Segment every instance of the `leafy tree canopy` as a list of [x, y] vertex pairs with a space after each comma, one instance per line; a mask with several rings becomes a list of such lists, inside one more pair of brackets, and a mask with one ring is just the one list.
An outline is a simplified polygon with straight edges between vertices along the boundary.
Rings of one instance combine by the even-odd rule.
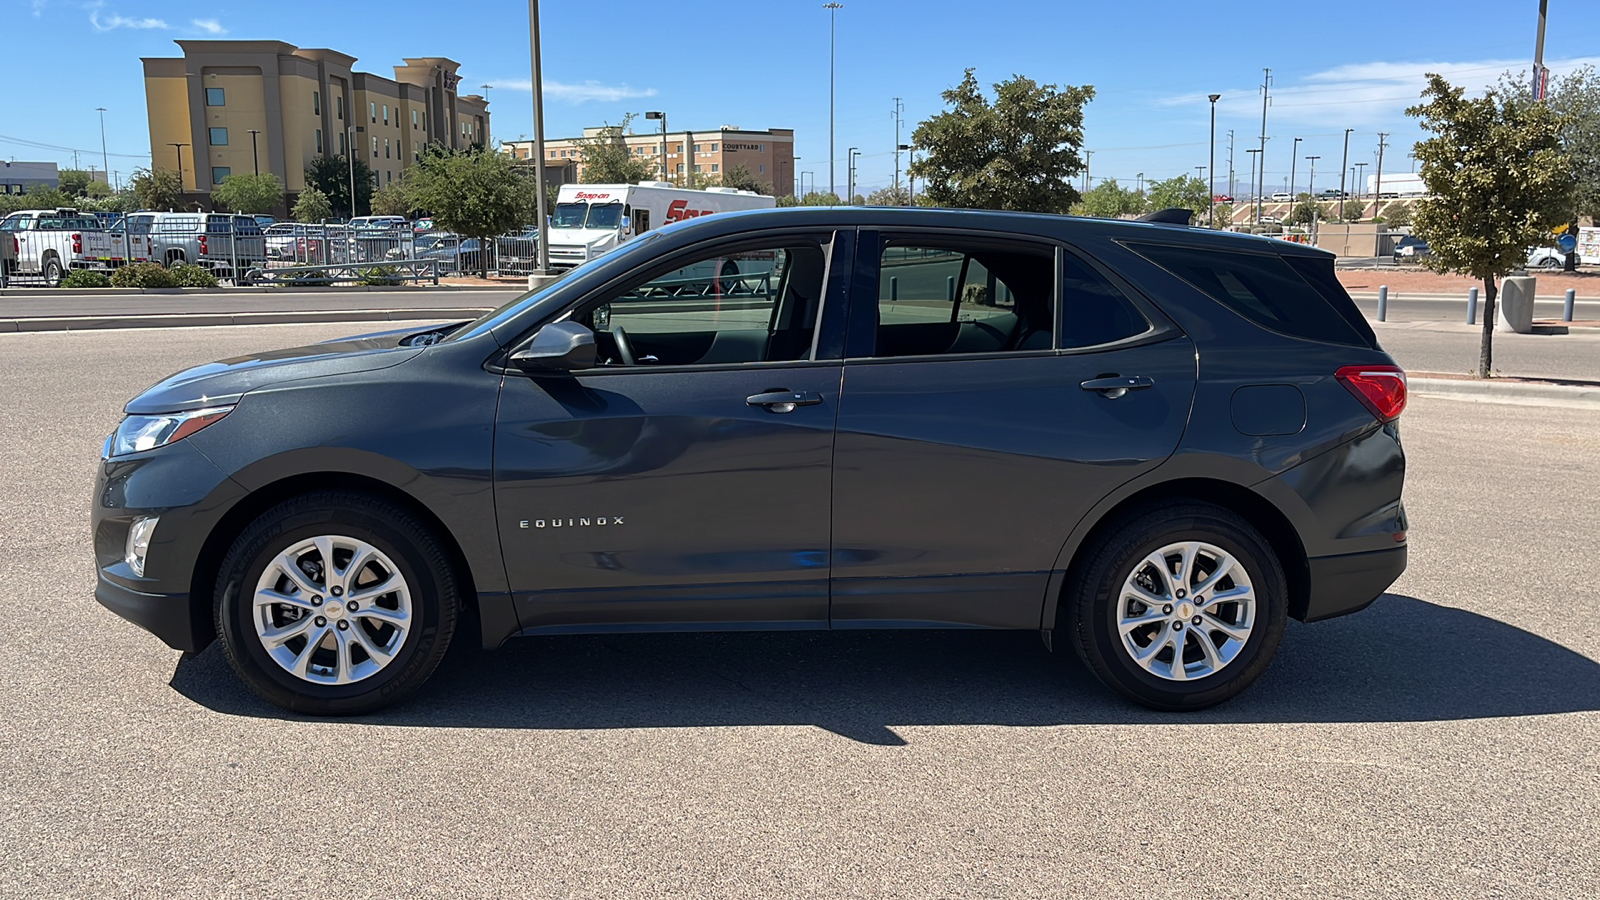
[[994, 103], [985, 97], [970, 67], [959, 85], [942, 93], [949, 109], [921, 123], [913, 134], [914, 146], [926, 154], [909, 168], [909, 175], [927, 182], [921, 194], [937, 206], [1066, 213], [1081, 199], [1071, 180], [1085, 167], [1080, 154], [1083, 141], [1083, 106], [1095, 96], [1093, 86], [1041, 85], [1021, 75], [994, 85]]
[[1147, 193], [1148, 209], [1155, 210], [1174, 208], [1190, 210], [1193, 214], [1191, 222], [1198, 225], [1204, 223], [1208, 214], [1211, 194], [1205, 181], [1193, 175], [1180, 175], [1169, 179], [1151, 182]]
[[179, 208], [182, 201], [182, 185], [179, 173], [175, 170], [163, 169], [137, 169], [130, 180], [130, 187], [140, 209], [160, 211]]
[[[483, 241], [536, 220], [536, 188], [531, 172], [525, 172], [508, 155], [483, 149], [463, 154], [425, 156], [406, 176], [406, 192], [414, 207], [430, 211], [436, 227]], [[479, 254], [483, 275], [487, 272], [488, 254]]]
[[343, 155], [331, 156], [322, 155], [313, 158], [305, 170], [306, 186], [314, 186], [327, 197], [332, 207], [334, 215], [345, 217], [370, 214], [371, 198], [374, 188], [374, 180], [369, 166], [358, 156], [353, 160], [356, 201], [354, 211], [351, 205], [351, 161]]
[[1478, 375], [1487, 378], [1492, 370], [1492, 337], [1495, 324], [1496, 280], [1525, 264], [1528, 248], [1547, 240], [1552, 226], [1569, 222], [1577, 176], [1561, 142], [1562, 117], [1544, 104], [1522, 104], [1490, 89], [1483, 97], [1469, 98], [1440, 75], [1430, 73], [1421, 103], [1407, 110], [1432, 137], [1417, 143], [1413, 152], [1430, 195], [1414, 206], [1415, 231], [1430, 243], [1431, 255], [1423, 262], [1436, 270], [1466, 274], [1483, 281], [1486, 293]]
[[865, 199], [865, 205], [872, 206], [909, 206], [911, 202], [910, 194], [906, 186], [898, 186], [890, 185], [871, 192]]
[[580, 149], [582, 166], [581, 182], [592, 184], [634, 184], [657, 177], [659, 168], [655, 157], [642, 157], [634, 155], [622, 137], [635, 115], [629, 112], [619, 125], [606, 125], [594, 136], [579, 139], [575, 142]]
[[[1551, 81], [1544, 104], [1560, 117], [1559, 134], [1562, 147], [1571, 162], [1575, 181], [1572, 203], [1574, 217], [1586, 217], [1600, 223], [1600, 76], [1591, 64]], [[1533, 104], [1528, 72], [1503, 75], [1497, 92], [1512, 106], [1525, 107]]]
[[308, 184], [300, 193], [292, 210], [292, 216], [296, 221], [304, 223], [317, 223], [333, 217], [332, 205], [328, 196], [312, 184]]
[[275, 174], [269, 172], [258, 174], [237, 174], [228, 176], [222, 183], [212, 191], [212, 202], [215, 209], [250, 214], [271, 212], [283, 203], [284, 187]]
[[1137, 191], [1120, 187], [1116, 179], [1106, 179], [1097, 184], [1084, 195], [1076, 211], [1087, 216], [1102, 218], [1118, 218], [1145, 211], [1146, 202], [1144, 195]]

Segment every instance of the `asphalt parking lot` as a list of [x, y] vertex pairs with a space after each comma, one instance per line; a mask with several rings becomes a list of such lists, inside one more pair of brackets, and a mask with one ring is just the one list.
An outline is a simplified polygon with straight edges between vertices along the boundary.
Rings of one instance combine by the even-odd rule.
[[334, 325], [0, 335], [0, 695], [0, 896], [666, 896], [1595, 897], [1600, 880], [1600, 411], [1415, 399], [1401, 424], [1410, 459], [1411, 569], [1376, 606], [1354, 617], [1289, 629], [1276, 663], [1249, 692], [1226, 707], [1187, 717], [1148, 713], [1112, 698], [1071, 658], [1051, 658], [1035, 634], [965, 632], [567, 637], [540, 639], [503, 654], [459, 654], [412, 703], [363, 721], [319, 721], [283, 715], [239, 686], [216, 647], [187, 660], [94, 603], [87, 514], [98, 451], [125, 399], [174, 369], [241, 352], [335, 337], [362, 326]]

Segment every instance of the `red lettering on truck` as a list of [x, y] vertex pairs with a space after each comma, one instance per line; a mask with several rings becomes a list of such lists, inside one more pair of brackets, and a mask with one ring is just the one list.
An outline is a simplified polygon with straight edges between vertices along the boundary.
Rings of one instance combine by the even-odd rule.
[[680, 199], [672, 202], [669, 206], [664, 220], [669, 223], [685, 220], [689, 218], [711, 215], [714, 210], [697, 210], [689, 209], [686, 200]]

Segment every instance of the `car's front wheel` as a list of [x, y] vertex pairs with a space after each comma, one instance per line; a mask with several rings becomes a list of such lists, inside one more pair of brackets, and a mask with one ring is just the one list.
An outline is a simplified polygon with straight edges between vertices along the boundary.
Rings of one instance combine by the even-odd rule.
[[1279, 560], [1259, 532], [1242, 518], [1220, 507], [1198, 503], [1181, 503], [1140, 513], [1100, 536], [1085, 551], [1083, 565], [1075, 566], [1064, 611], [1080, 657], [1105, 684], [1124, 696], [1149, 707], [1166, 710], [1202, 709], [1228, 700], [1249, 686], [1269, 664], [1286, 627], [1288, 586]]
[[219, 638], [235, 671], [257, 695], [285, 709], [316, 715], [351, 715], [369, 712], [400, 700], [421, 686], [443, 659], [455, 627], [460, 599], [451, 560], [432, 531], [407, 510], [380, 498], [358, 493], [327, 491], [295, 497], [265, 512], [243, 531], [223, 561], [215, 594], [215, 619]]

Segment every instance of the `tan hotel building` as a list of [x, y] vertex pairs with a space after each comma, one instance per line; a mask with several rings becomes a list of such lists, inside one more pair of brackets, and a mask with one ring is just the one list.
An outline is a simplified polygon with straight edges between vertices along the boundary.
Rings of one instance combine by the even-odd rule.
[[486, 99], [477, 95], [458, 95], [458, 62], [442, 57], [408, 58], [394, 69], [394, 79], [353, 70], [356, 58], [328, 49], [306, 49], [275, 41], [180, 40], [183, 58], [143, 58], [152, 155], [155, 167], [172, 169], [182, 160], [183, 183], [190, 200], [202, 199], [229, 174], [259, 171], [276, 174], [292, 197], [303, 188], [306, 165], [317, 155], [341, 156], [352, 140], [381, 186], [391, 182], [419, 158], [425, 145], [437, 142], [460, 150], [492, 136]]
[[[630, 153], [655, 165], [658, 177], [663, 180], [682, 184], [688, 171], [714, 177], [735, 166], [744, 166], [757, 181], [767, 185], [774, 196], [792, 195], [794, 188], [794, 129], [751, 131], [725, 125], [716, 130], [668, 133], [664, 140], [661, 134], [635, 133], [621, 136]], [[582, 181], [582, 148], [577, 138], [545, 140], [547, 183], [569, 183]], [[510, 141], [503, 144], [502, 149], [520, 159], [531, 159], [532, 141]], [[604, 130], [599, 127], [585, 128], [583, 138], [593, 138]], [[663, 159], [663, 139], [666, 152]]]

